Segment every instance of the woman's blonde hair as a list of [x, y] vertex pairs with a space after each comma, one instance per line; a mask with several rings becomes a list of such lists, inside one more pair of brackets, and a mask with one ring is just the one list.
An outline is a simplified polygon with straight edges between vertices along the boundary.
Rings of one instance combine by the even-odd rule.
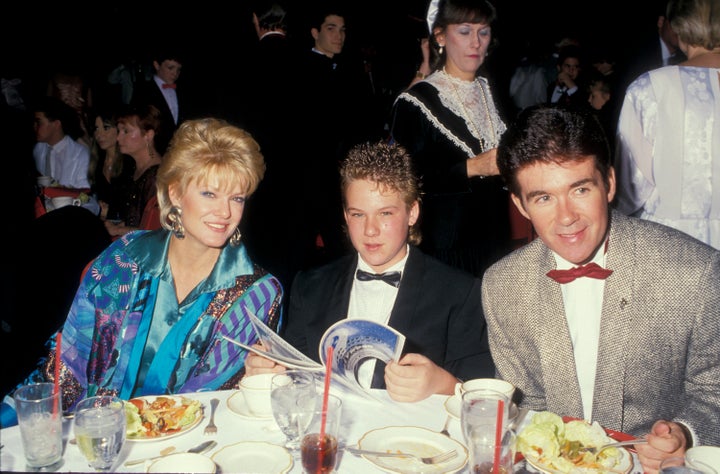
[[157, 192], [161, 223], [164, 228], [172, 230], [168, 215], [173, 207], [168, 191], [172, 184], [180, 195], [184, 195], [189, 184], [193, 182], [203, 184], [217, 180], [221, 187], [228, 187], [239, 183], [248, 197], [256, 190], [265, 173], [265, 163], [258, 144], [249, 133], [220, 119], [212, 118], [189, 120], [182, 123], [174, 134], [167, 152], [164, 156], [157, 175]]
[[699, 46], [709, 50], [720, 47], [720, 3], [716, 0], [673, 0], [668, 3], [666, 17], [670, 23], [673, 30], [684, 43], [693, 46]]

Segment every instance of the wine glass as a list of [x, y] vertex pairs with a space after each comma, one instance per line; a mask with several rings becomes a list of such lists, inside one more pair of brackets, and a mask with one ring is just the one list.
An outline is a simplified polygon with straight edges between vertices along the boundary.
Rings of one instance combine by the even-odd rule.
[[76, 405], [74, 421], [74, 430], [78, 448], [87, 460], [90, 467], [97, 471], [110, 471], [122, 450], [126, 437], [126, 421], [124, 403], [120, 398], [113, 396], [94, 396], [82, 400]]
[[274, 375], [271, 381], [271, 403], [273, 415], [277, 424], [286, 437], [285, 447], [289, 449], [298, 449], [300, 442], [300, 430], [304, 429], [310, 421], [311, 410], [315, 407], [317, 396], [315, 378], [311, 372], [295, 369]]

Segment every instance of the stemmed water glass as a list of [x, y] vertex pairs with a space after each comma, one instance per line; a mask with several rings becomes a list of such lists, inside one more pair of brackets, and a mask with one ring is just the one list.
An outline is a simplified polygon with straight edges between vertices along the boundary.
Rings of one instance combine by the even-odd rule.
[[300, 444], [300, 432], [311, 422], [310, 417], [312, 410], [315, 406], [317, 398], [316, 385], [314, 375], [310, 372], [297, 369], [292, 369], [273, 376], [271, 383], [271, 403], [273, 415], [277, 424], [286, 437], [285, 447], [294, 450], [298, 449]]
[[113, 396], [94, 396], [82, 400], [76, 405], [74, 420], [74, 430], [78, 447], [87, 460], [90, 467], [97, 471], [110, 471], [122, 450], [126, 437], [126, 421], [124, 403], [120, 398]]

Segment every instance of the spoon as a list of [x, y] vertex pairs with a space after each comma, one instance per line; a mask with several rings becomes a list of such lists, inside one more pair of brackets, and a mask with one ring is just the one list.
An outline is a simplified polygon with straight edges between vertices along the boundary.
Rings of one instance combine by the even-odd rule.
[[[196, 453], [200, 454], [205, 452], [211, 449], [217, 445], [217, 442], [213, 440], [209, 441], [206, 441], [183, 452], [192, 453]], [[161, 455], [147, 458], [143, 458], [126, 462], [123, 466], [128, 467], [135, 465], [148, 461], [158, 459], [165, 456]]]

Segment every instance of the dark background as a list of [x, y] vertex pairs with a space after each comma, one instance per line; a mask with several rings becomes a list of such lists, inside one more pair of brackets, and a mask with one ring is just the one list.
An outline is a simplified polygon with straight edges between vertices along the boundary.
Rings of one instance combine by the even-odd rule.
[[[183, 73], [180, 82], [211, 93], [214, 81], [237, 82], [239, 88], [254, 69], [247, 57], [257, 41], [251, 21], [250, 1], [227, 2], [190, 0], [182, 3], [132, 0], [85, 2], [59, 1], [44, 5], [25, 0], [16, 0], [3, 7], [1, 35], [0, 68], [3, 77], [22, 77], [27, 90], [42, 90], [49, 72], [59, 68], [103, 75], [122, 63], [133, 60], [140, 64], [148, 64], [152, 50], [159, 44], [172, 43], [184, 52]], [[487, 61], [500, 88], [507, 87], [510, 75], [527, 45], [546, 49], [565, 36], [577, 37], [583, 46], [608, 48], [616, 53], [620, 68], [625, 61], [632, 61], [633, 44], [655, 34], [659, 0], [586, 2], [582, 0], [531, 1], [494, 0], [499, 15], [492, 34], [499, 45]], [[428, 34], [425, 19], [428, 0], [346, 0], [348, 34], [344, 54], [357, 54], [370, 49], [376, 81], [392, 95], [410, 81], [420, 61], [418, 38]], [[308, 0], [288, 0], [290, 34], [295, 40], [309, 47], [311, 39], [303, 14]], [[208, 100], [223, 100], [208, 95]]]
[[[42, 69], [43, 65], [62, 57], [83, 58], [86, 62], [99, 65], [112, 64], [129, 56], [141, 56], [158, 41], [172, 41], [186, 49], [191, 62], [219, 73], [226, 68], [240, 68], [249, 41], [256, 41], [252, 28], [249, 1], [227, 2], [211, 1], [162, 2], [137, 0], [85, 2], [58, 1], [44, 5], [29, 1], [13, 0], [3, 7], [2, 24], [2, 58], [5, 67], [20, 67], [25, 70]], [[635, 38], [654, 31], [657, 0], [633, 1], [607, 0], [603, 2], [586, 2], [582, 0], [529, 1], [511, 0], [495, 0], [499, 19], [493, 34], [511, 54], [525, 42], [548, 42], [567, 36], [576, 36], [586, 43], [601, 43], [621, 49]], [[346, 0], [349, 49], [363, 43], [373, 43], [384, 55], [408, 54], [407, 48], [418, 37], [427, 33], [425, 18], [428, 0]], [[299, 40], [309, 41], [310, 36], [303, 23], [303, 5], [309, 4], [307, 0], [291, 0], [288, 4], [291, 33]]]

